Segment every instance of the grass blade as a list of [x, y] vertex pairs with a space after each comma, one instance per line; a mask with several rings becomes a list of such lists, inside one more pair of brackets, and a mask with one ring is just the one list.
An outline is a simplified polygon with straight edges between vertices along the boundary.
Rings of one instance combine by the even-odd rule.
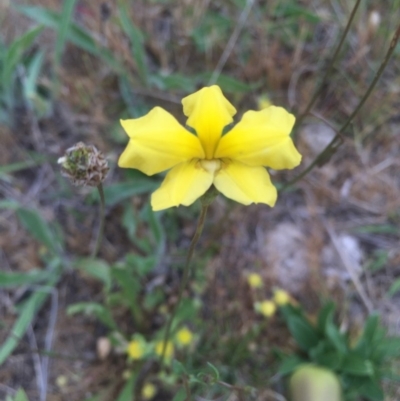
[[58, 32], [55, 48], [54, 58], [55, 60], [55, 68], [57, 72], [60, 63], [61, 58], [67, 39], [68, 31], [74, 9], [76, 0], [64, 0], [63, 5]]
[[49, 271], [33, 270], [26, 273], [16, 272], [0, 272], [0, 288], [9, 288], [21, 286], [26, 285], [30, 285], [49, 278]]
[[42, 291], [38, 291], [31, 296], [22, 308], [19, 316], [14, 324], [10, 334], [6, 340], [0, 348], [0, 366], [2, 365], [18, 344], [21, 338], [22, 338], [30, 324], [34, 318], [37, 312], [41, 307], [46, 299], [49, 295], [49, 292]]
[[[71, 21], [68, 25], [66, 36], [67, 40], [91, 54], [105, 61], [109, 66], [111, 68], [117, 72], [122, 73], [124, 69], [122, 65], [114, 56], [110, 51], [100, 44], [87, 31]], [[61, 24], [62, 18], [60, 14], [38, 6], [15, 6], [15, 9], [24, 15], [47, 27], [57, 30]]]
[[131, 45], [134, 60], [135, 60], [140, 78], [145, 86], [148, 86], [148, 76], [146, 64], [146, 54], [143, 42], [144, 42], [143, 36], [141, 32], [133, 23], [129, 18], [129, 14], [126, 3], [119, 2], [118, 10], [121, 23], [122, 27], [126, 34], [129, 38]]

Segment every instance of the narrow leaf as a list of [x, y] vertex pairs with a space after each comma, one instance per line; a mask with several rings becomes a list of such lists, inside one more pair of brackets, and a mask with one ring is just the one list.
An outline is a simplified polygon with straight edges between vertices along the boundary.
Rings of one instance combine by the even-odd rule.
[[144, 42], [142, 33], [140, 31], [129, 18], [129, 12], [125, 3], [120, 2], [118, 8], [119, 6], [119, 15], [122, 27], [128, 37], [129, 37], [132, 49], [133, 57], [136, 63], [139, 75], [144, 85], [147, 86], [148, 84], [148, 75], [146, 63], [146, 54], [143, 42]]
[[48, 271], [32, 270], [26, 273], [16, 272], [4, 272], [0, 271], [0, 288], [9, 288], [21, 286], [26, 285], [30, 285], [46, 279], [50, 276]]
[[56, 70], [60, 62], [61, 58], [64, 47], [67, 40], [69, 27], [73, 12], [75, 6], [76, 0], [64, 0], [63, 5], [58, 32], [57, 38], [55, 46], [55, 54], [54, 52]]
[[[25, 303], [21, 309], [19, 316], [15, 322], [12, 329], [10, 334], [4, 343], [0, 346], [0, 366], [2, 365], [18, 344], [20, 340], [23, 336], [34, 318], [37, 312], [42, 306], [45, 301], [49, 295], [48, 291], [39, 290], [32, 295]], [[49, 283], [51, 287], [55, 283], [55, 279], [54, 282]]]

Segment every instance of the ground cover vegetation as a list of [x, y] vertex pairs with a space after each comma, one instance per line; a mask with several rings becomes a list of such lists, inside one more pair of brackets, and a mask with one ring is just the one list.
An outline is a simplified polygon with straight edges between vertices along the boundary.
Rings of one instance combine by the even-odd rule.
[[[94, 1], [20, 0], [0, 3], [0, 399], [9, 401], [252, 400], [399, 400], [400, 214], [400, 77], [399, 71], [400, 1], [282, 0], [184, 0]], [[256, 163], [257, 169], [267, 165], [271, 181], [264, 203], [252, 204], [217, 175], [221, 164], [226, 163], [228, 134], [237, 132], [249, 109], [257, 112], [250, 116], [269, 116], [278, 110], [290, 136], [291, 161], [283, 164], [274, 152], [275, 164]], [[171, 124], [164, 111], [173, 115], [189, 131], [198, 135], [202, 148], [191, 154], [214, 176], [206, 178], [222, 192], [190, 195], [178, 191], [177, 199], [165, 200], [168, 167], [150, 170], [137, 161], [135, 133], [145, 120], [130, 120], [145, 116], [156, 106], [161, 133]], [[228, 111], [219, 145], [201, 135], [204, 120], [219, 125], [220, 114], [209, 110], [203, 118], [191, 117], [196, 109], [196, 93], [206, 93], [204, 111], [214, 100]], [[231, 158], [243, 162], [241, 154]]]

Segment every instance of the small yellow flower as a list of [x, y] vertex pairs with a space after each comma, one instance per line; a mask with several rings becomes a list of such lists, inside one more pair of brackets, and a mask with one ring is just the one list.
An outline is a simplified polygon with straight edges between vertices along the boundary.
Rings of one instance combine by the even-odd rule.
[[274, 207], [277, 197], [277, 192], [265, 167], [277, 170], [294, 168], [300, 164], [301, 156], [296, 149], [290, 136], [295, 120], [294, 116], [281, 107], [271, 106], [259, 111], [247, 111], [239, 122], [224, 135], [224, 128], [232, 123], [237, 109], [226, 99], [218, 86], [214, 85], [202, 89], [182, 99], [184, 115], [188, 117], [186, 124], [194, 130], [194, 134], [179, 124], [171, 114], [159, 107], [155, 107], [146, 115], [138, 119], [121, 120], [121, 124], [129, 137], [129, 143], [117, 162], [120, 167], [137, 169], [150, 176], [170, 169], [161, 186], [152, 194], [151, 203], [153, 210], [160, 210], [180, 205], [189, 206], [212, 186], [227, 197], [242, 204], [264, 203]]
[[157, 391], [156, 387], [151, 383], [146, 383], [143, 387], [142, 391], [142, 395], [143, 399], [148, 400], [152, 399], [156, 393]]
[[277, 305], [282, 306], [288, 304], [290, 301], [290, 296], [286, 291], [281, 289], [277, 289], [274, 293], [274, 301]]
[[251, 288], [259, 288], [263, 286], [263, 282], [262, 278], [259, 274], [255, 273], [250, 273], [247, 277], [247, 279], [248, 283]]
[[193, 338], [193, 333], [186, 327], [185, 327], [181, 329], [176, 333], [176, 340], [180, 346], [186, 346], [188, 345], [192, 342]]
[[276, 310], [276, 306], [274, 302], [269, 300], [265, 300], [259, 303], [256, 303], [256, 310], [260, 313], [266, 317], [271, 317], [275, 314]]
[[[169, 359], [170, 358], [173, 356], [174, 351], [174, 347], [171, 341], [168, 341], [166, 345], [165, 354], [165, 358]], [[155, 349], [155, 353], [159, 356], [161, 356], [163, 351], [164, 346], [164, 342], [162, 341], [160, 341], [156, 343]]]
[[145, 350], [144, 344], [140, 341], [136, 339], [130, 341], [127, 348], [127, 352], [129, 357], [134, 360], [139, 360], [143, 357]]

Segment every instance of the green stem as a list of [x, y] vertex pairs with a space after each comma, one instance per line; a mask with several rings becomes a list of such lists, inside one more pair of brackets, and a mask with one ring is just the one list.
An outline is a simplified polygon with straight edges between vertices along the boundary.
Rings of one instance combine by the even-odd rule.
[[92, 253], [92, 258], [96, 257], [99, 251], [100, 247], [103, 237], [104, 232], [105, 214], [105, 203], [104, 192], [103, 187], [101, 182], [97, 187], [100, 199], [100, 220], [97, 237], [95, 246]]
[[321, 93], [324, 86], [328, 78], [332, 72], [334, 65], [349, 31], [351, 25], [355, 16], [357, 10], [362, 0], [357, 0], [352, 10], [351, 14], [337, 48], [336, 49], [331, 61], [329, 67], [326, 71], [317, 89], [314, 93], [312, 98], [305, 109], [297, 120], [296, 122], [296, 126], [299, 126], [305, 117], [309, 112], [317, 99]]
[[176, 316], [178, 310], [181, 302], [184, 290], [186, 288], [190, 274], [190, 268], [191, 262], [194, 252], [195, 247], [200, 237], [203, 230], [209, 203], [203, 202], [195, 233], [191, 241], [186, 258], [182, 280], [180, 284], [177, 301], [174, 307], [174, 309], [168, 321], [163, 341], [163, 347], [160, 360], [161, 366], [165, 358], [165, 353], [168, 341], [170, 334], [173, 321]]
[[294, 184], [310, 172], [315, 166], [320, 165], [326, 160], [326, 158], [333, 154], [342, 142], [343, 142], [342, 135], [348, 127], [363, 106], [375, 87], [387, 65], [395, 49], [400, 37], [400, 25], [395, 32], [388, 50], [385, 57], [366, 92], [353, 112], [332, 140], [305, 170], [282, 187], [281, 191], [286, 189]]

